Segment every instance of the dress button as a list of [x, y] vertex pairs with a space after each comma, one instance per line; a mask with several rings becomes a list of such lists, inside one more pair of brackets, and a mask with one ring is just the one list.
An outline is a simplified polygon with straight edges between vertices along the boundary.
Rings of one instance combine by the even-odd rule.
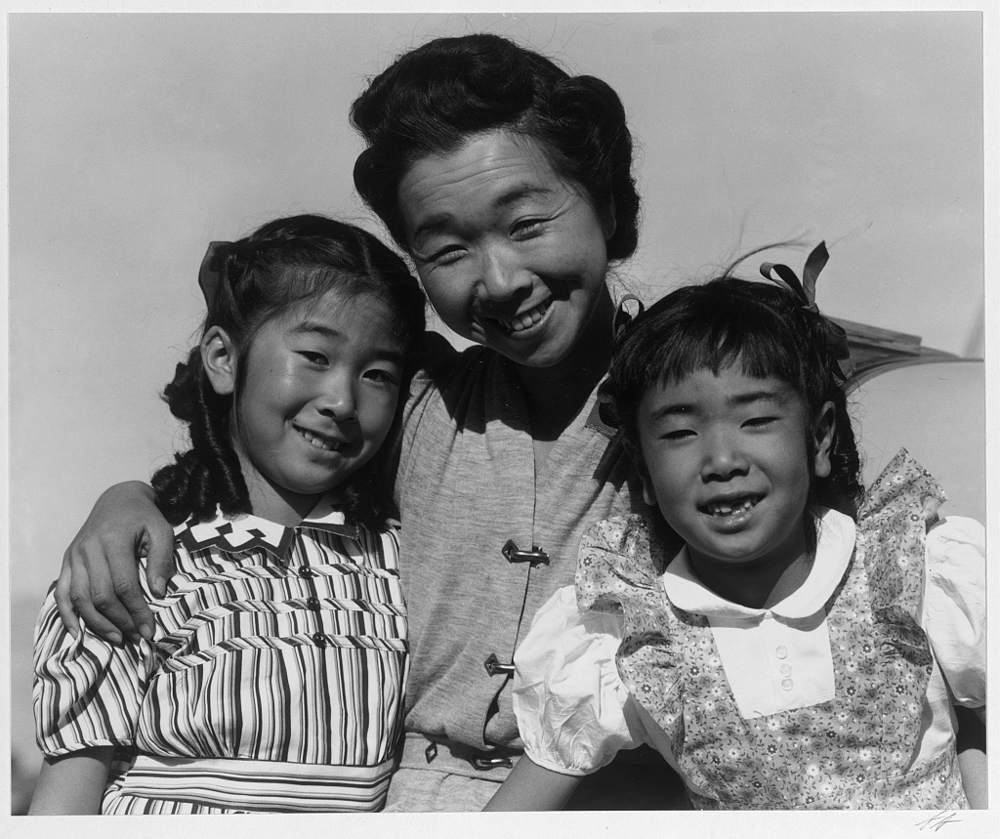
[[317, 632], [312, 635], [312, 639], [317, 646], [321, 647], [325, 647], [327, 643], [326, 637], [320, 632]]
[[309, 578], [313, 577], [315, 573], [309, 566], [305, 566], [299, 570], [299, 576], [303, 578]]
[[317, 597], [313, 596], [308, 598], [306, 602], [309, 609], [315, 611], [320, 611], [320, 603]]
[[781, 682], [781, 686], [784, 690], [789, 691], [793, 688], [793, 679], [787, 678]]
[[785, 676], [789, 675], [792, 671], [792, 667], [788, 664], [783, 664], [780, 668], [780, 672]]
[[777, 646], [775, 653], [778, 659], [782, 659], [786, 658], [788, 653], [786, 647], [782, 646]]

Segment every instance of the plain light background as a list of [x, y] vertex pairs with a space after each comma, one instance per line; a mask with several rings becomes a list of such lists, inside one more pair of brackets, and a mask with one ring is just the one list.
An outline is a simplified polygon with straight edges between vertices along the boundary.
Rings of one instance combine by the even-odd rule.
[[[819, 282], [818, 303], [828, 314], [921, 336], [927, 346], [974, 358], [984, 354], [983, 18], [970, 12], [708, 14], [180, 15], [15, 14], [8, 17], [9, 197], [10, 579], [13, 615], [32, 618], [68, 544], [100, 491], [115, 481], [147, 477], [186, 442], [157, 394], [195, 337], [203, 311], [195, 277], [208, 240], [236, 238], [275, 216], [312, 211], [336, 215], [381, 233], [353, 191], [351, 168], [361, 146], [346, 120], [350, 102], [396, 55], [435, 36], [495, 31], [555, 58], [571, 72], [598, 75], [618, 90], [638, 144], [636, 169], [644, 202], [641, 244], [635, 258], [616, 269], [615, 286], [651, 300], [680, 283], [706, 277], [743, 250], [800, 236], [805, 246], [762, 256], [800, 269], [809, 247], [825, 238], [832, 257]], [[35, 765], [25, 652], [32, 628], [14, 620], [11, 705], [13, 747]]]

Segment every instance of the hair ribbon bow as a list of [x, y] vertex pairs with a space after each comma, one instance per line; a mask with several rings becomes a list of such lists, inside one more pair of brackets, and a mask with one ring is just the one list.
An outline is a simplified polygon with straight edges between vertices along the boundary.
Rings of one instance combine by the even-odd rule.
[[209, 244], [199, 270], [198, 283], [203, 293], [208, 309], [212, 308], [216, 300], [223, 277], [220, 268], [220, 263], [224, 262], [226, 251], [232, 244], [227, 241], [213, 241]]
[[[806, 259], [801, 282], [792, 269], [785, 265], [766, 262], [760, 265], [760, 273], [769, 281], [777, 281], [772, 272], [801, 300], [803, 307], [821, 316], [826, 328], [828, 345], [834, 356], [838, 361], [837, 368], [842, 378], [846, 381], [851, 371], [850, 358], [850, 350], [845, 329], [827, 317], [822, 315], [815, 300], [817, 277], [829, 260], [829, 255], [824, 241], [818, 244]], [[843, 365], [838, 362], [848, 362]]]

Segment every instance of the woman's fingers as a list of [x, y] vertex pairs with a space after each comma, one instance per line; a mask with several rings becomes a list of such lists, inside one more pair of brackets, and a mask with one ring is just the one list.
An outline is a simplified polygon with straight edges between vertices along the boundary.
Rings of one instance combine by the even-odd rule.
[[172, 550], [173, 531], [155, 506], [151, 487], [135, 482], [128, 482], [110, 487], [99, 498], [84, 524], [65, 553], [55, 594], [60, 615], [70, 631], [78, 631], [80, 618], [90, 630], [110, 641], [119, 642], [126, 636], [134, 640], [153, 636], [153, 618], [140, 582], [137, 558], [140, 553], [149, 553], [155, 561], [150, 576], [165, 580], [173, 573], [172, 557], [165, 559], [163, 554]]
[[134, 540], [123, 541], [116, 538], [110, 545], [99, 539], [94, 543], [76, 540], [64, 554], [63, 566], [56, 590], [56, 599], [60, 615], [69, 629], [80, 628], [76, 619], [81, 619], [89, 630], [111, 642], [119, 644], [124, 636], [137, 640], [140, 636], [139, 623], [146, 623], [151, 636], [152, 620], [139, 580]]
[[54, 594], [58, 612], [63, 623], [72, 636], [76, 639], [81, 629], [80, 624], [70, 598], [71, 581], [72, 577], [66, 554], [64, 554], [63, 564], [55, 586]]
[[126, 547], [119, 545], [108, 548], [104, 555], [108, 565], [100, 564], [101, 569], [107, 568], [111, 575], [107, 578], [101, 577], [98, 582], [91, 578], [90, 590], [94, 607], [107, 619], [113, 623], [135, 642], [141, 637], [152, 638], [153, 617], [140, 582], [135, 543]]
[[150, 524], [147, 528], [146, 538], [139, 552], [147, 557], [146, 574], [149, 587], [155, 597], [162, 598], [166, 592], [167, 581], [171, 579], [176, 572], [176, 566], [174, 560], [174, 538], [173, 529], [164, 519], [162, 523]]
[[[86, 568], [82, 565], [73, 566], [68, 550], [64, 560], [63, 570], [60, 576], [60, 585], [66, 573], [70, 574], [68, 585], [64, 586], [62, 597], [58, 585], [56, 594], [58, 609], [65, 623], [67, 613], [71, 613], [78, 631], [80, 619], [89, 630], [114, 643], [120, 643], [123, 636], [113, 623], [104, 618], [94, 607], [94, 599], [91, 593], [91, 580]], [[72, 629], [67, 621], [67, 627]]]

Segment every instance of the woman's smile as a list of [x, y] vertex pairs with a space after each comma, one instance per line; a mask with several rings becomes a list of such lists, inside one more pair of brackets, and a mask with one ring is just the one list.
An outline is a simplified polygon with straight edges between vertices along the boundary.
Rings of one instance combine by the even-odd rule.
[[510, 318], [496, 318], [495, 320], [500, 330], [504, 332], [509, 336], [525, 333], [541, 323], [551, 309], [552, 297], [550, 296], [540, 303], [521, 312]]

